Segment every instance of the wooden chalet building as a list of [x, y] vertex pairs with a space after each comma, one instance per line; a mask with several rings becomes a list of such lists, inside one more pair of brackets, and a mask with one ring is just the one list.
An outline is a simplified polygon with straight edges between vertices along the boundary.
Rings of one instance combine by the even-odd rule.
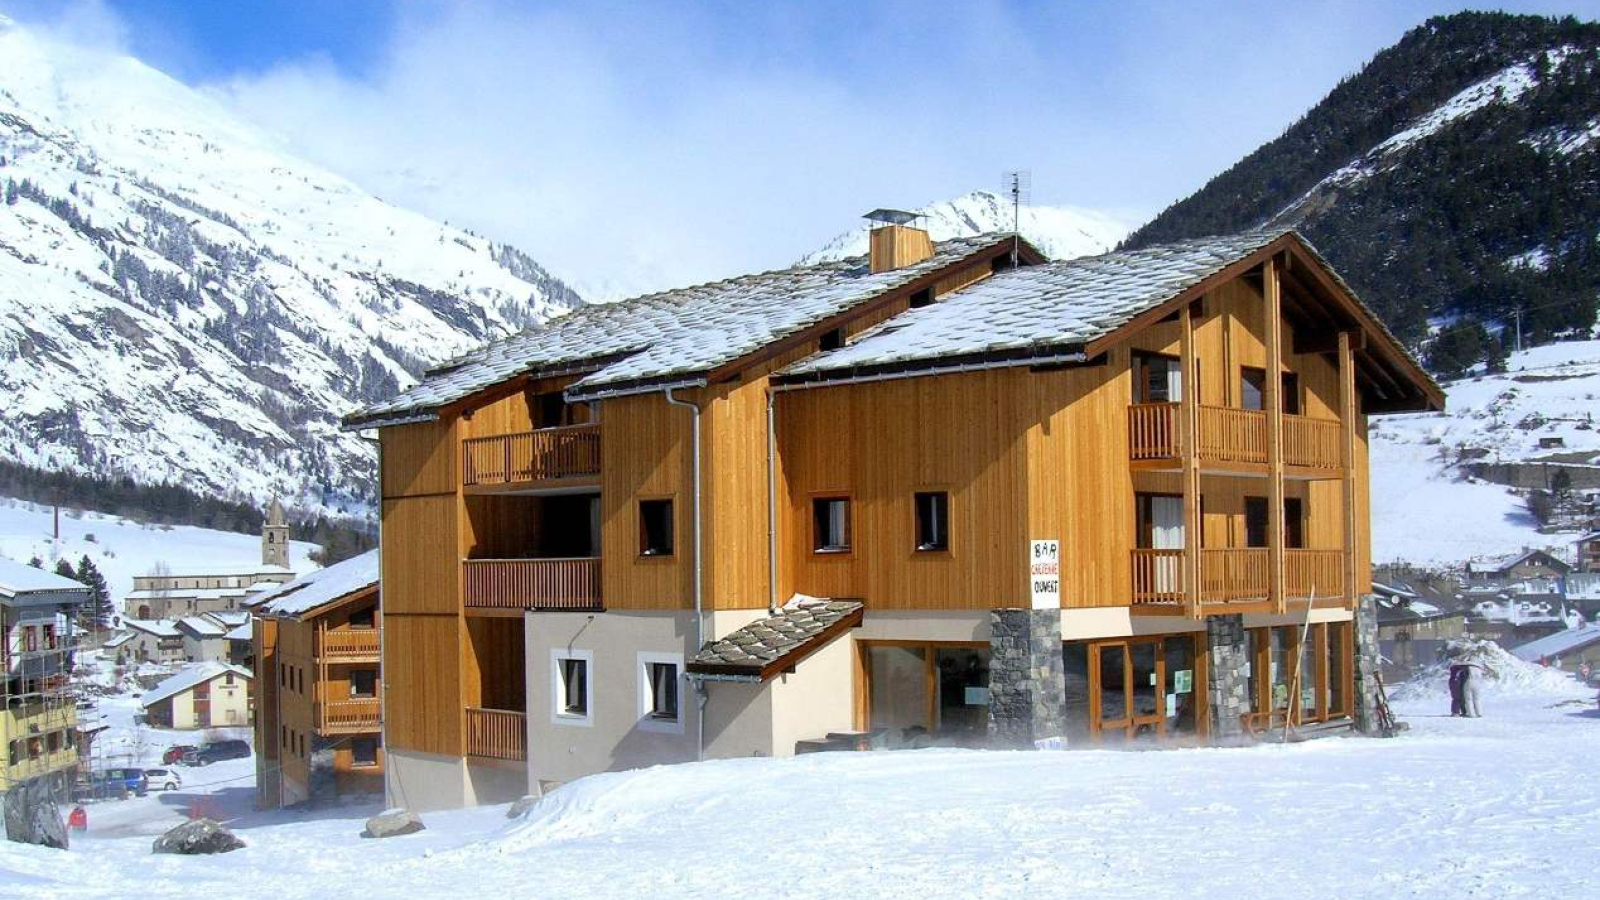
[[253, 653], [259, 675], [259, 699], [255, 721], [258, 808], [278, 808], [310, 802], [324, 805], [342, 798], [377, 794], [383, 792], [382, 700], [380, 682], [381, 625], [376, 550], [296, 579], [266, 597], [253, 611]]
[[705, 757], [778, 755], [845, 742], [888, 745], [1226, 739], [1288, 716], [1306, 725], [1345, 722], [1355, 710], [1352, 612], [1370, 579], [1366, 417], [1442, 408], [1443, 394], [1303, 238], [1291, 231], [1254, 232], [1053, 263], [1009, 233], [931, 243], [926, 233], [892, 219], [871, 231], [869, 256], [753, 275], [579, 310], [436, 367], [414, 388], [347, 418], [349, 429], [377, 429], [381, 456], [386, 725], [390, 801], [421, 809], [504, 799], [598, 771]]

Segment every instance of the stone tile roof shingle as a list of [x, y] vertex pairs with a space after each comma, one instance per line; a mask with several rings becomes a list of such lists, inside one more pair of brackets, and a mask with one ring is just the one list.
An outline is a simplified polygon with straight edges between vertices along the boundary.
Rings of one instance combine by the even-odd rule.
[[864, 608], [860, 601], [808, 599], [793, 600], [775, 615], [760, 619], [715, 641], [708, 642], [690, 662], [687, 668], [692, 673], [757, 678], [769, 678], [792, 665], [848, 628], [860, 623]]
[[567, 315], [491, 343], [428, 371], [420, 383], [391, 399], [370, 406], [346, 418], [346, 428], [429, 419], [442, 407], [521, 374], [584, 370], [588, 373], [568, 390], [574, 398], [649, 381], [664, 383], [696, 377], [932, 272], [1010, 240], [1008, 235], [989, 234], [939, 242], [930, 260], [873, 275], [865, 256], [756, 274], [604, 304], [584, 306]]

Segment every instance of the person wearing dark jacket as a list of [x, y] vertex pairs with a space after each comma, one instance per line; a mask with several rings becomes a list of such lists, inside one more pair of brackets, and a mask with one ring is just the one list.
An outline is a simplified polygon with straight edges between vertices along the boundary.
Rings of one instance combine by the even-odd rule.
[[1451, 717], [1461, 717], [1466, 715], [1464, 692], [1465, 665], [1457, 664], [1452, 664], [1449, 670], [1448, 682], [1451, 699]]

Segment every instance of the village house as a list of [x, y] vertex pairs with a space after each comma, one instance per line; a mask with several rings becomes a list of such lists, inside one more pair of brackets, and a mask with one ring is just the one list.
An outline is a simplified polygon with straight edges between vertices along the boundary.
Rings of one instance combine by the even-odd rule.
[[0, 768], [0, 793], [29, 780], [44, 778], [53, 790], [66, 792], [78, 763], [76, 709], [69, 682], [72, 658], [71, 629], [78, 607], [91, 601], [90, 590], [79, 582], [5, 558], [0, 558], [0, 744], [7, 754]]
[[293, 579], [289, 553], [290, 530], [281, 505], [275, 498], [269, 507], [261, 535], [262, 560], [260, 566], [207, 568], [198, 568], [179, 573], [160, 571], [134, 576], [133, 590], [123, 599], [123, 616], [133, 620], [170, 620], [203, 614], [244, 610], [264, 592]]
[[1600, 625], [1586, 624], [1577, 627], [1558, 631], [1513, 648], [1511, 652], [1521, 660], [1576, 673], [1591, 673], [1600, 667]]
[[1580, 537], [1575, 541], [1576, 561], [1575, 571], [1592, 574], [1600, 574], [1600, 531], [1592, 531]]
[[380, 440], [386, 761], [390, 802], [423, 809], [502, 800], [595, 772], [702, 758], [786, 755], [814, 747], [1226, 741], [1288, 720], [1307, 731], [1345, 727], [1371, 697], [1376, 641], [1352, 622], [1371, 579], [1366, 427], [1369, 415], [1441, 409], [1443, 394], [1309, 244], [1293, 231], [1250, 232], [1053, 263], [1009, 233], [933, 242], [903, 214], [879, 211], [867, 256], [769, 272], [582, 309], [431, 369], [416, 387], [347, 418], [348, 429], [376, 429]]
[[261, 678], [255, 727], [258, 807], [273, 808], [382, 793], [384, 764], [379, 657], [382, 620], [378, 587], [378, 553], [373, 551], [301, 577], [272, 593], [257, 608], [252, 622], [255, 657]]
[[1468, 585], [1499, 585], [1532, 580], [1556, 584], [1573, 569], [1570, 564], [1545, 550], [1525, 548], [1522, 552], [1506, 556], [1469, 562], [1466, 568]]
[[207, 662], [189, 666], [144, 693], [140, 699], [147, 724], [157, 727], [184, 730], [231, 726], [249, 726], [252, 720], [251, 672], [220, 662]]
[[1384, 582], [1376, 581], [1372, 585], [1380, 651], [1383, 658], [1382, 672], [1387, 683], [1394, 684], [1408, 678], [1418, 670], [1441, 659], [1447, 642], [1466, 636], [1466, 612], [1452, 604], [1448, 595], [1442, 596], [1432, 584], [1398, 581]]

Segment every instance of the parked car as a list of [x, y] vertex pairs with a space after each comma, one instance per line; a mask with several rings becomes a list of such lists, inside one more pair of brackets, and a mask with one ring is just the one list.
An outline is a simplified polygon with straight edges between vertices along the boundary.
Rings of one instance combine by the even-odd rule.
[[176, 745], [168, 748], [164, 753], [161, 760], [163, 764], [168, 765], [176, 764], [183, 760], [185, 754], [199, 749], [192, 745]]
[[145, 770], [147, 784], [150, 789], [161, 791], [171, 791], [182, 787], [182, 779], [178, 772], [172, 769], [154, 768]]
[[183, 762], [187, 765], [206, 765], [223, 760], [245, 758], [251, 757], [251, 751], [247, 742], [242, 740], [224, 740], [206, 744], [198, 750], [185, 753]]
[[139, 795], [145, 794], [148, 788], [148, 782], [142, 769], [134, 768], [111, 768], [95, 774], [95, 778], [103, 783], [105, 788], [111, 793], [115, 793], [123, 791]]

